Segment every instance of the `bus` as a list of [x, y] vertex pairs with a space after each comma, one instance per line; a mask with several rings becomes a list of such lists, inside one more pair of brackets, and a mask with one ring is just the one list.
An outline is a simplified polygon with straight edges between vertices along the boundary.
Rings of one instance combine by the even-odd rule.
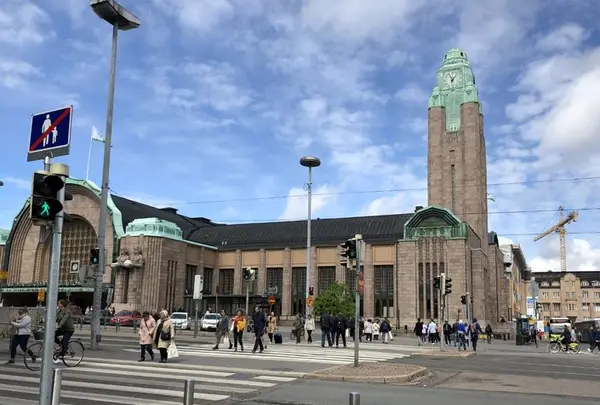
[[600, 329], [600, 317], [595, 319], [585, 320], [581, 321], [577, 321], [572, 325], [578, 337], [579, 342], [584, 343], [590, 343], [592, 339], [591, 333], [591, 329]]
[[550, 327], [550, 333], [554, 335], [563, 333], [566, 325], [571, 325], [571, 322], [569, 318], [565, 317], [552, 317], [548, 319], [549, 329]]

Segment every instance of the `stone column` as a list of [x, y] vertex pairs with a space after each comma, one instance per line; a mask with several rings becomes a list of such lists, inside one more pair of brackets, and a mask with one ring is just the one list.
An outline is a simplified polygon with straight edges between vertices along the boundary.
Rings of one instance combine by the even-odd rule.
[[266, 249], [260, 249], [259, 256], [259, 266], [258, 273], [257, 290], [257, 294], [264, 295], [267, 287], [267, 280], [266, 253]]
[[233, 287], [233, 295], [244, 295], [245, 293], [243, 284], [242, 269], [242, 252], [239, 248], [235, 252], [234, 280]]
[[417, 276], [418, 272], [417, 249], [417, 244], [413, 241], [398, 241], [396, 264], [397, 262], [397, 270], [395, 274], [398, 279], [398, 294], [396, 298], [397, 312], [399, 315], [399, 324], [402, 325], [406, 324], [410, 325], [416, 322], [418, 304], [417, 300], [418, 294], [418, 281]]
[[374, 317], [374, 277], [373, 254], [372, 245], [367, 245], [365, 250], [366, 252], [365, 256], [363, 263], [362, 271], [364, 271], [364, 291], [363, 295], [364, 309], [364, 317]]
[[285, 248], [284, 252], [283, 263], [283, 290], [280, 295], [282, 302], [282, 312], [281, 316], [286, 317], [290, 315], [291, 311], [291, 297], [292, 275], [292, 269], [291, 262], [292, 256], [290, 248]]

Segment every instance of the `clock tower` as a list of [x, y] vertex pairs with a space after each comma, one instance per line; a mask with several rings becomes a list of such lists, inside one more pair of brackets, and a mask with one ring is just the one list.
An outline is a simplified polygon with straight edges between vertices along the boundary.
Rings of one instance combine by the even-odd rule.
[[483, 127], [483, 118], [474, 75], [465, 52], [460, 49], [452, 49], [445, 54], [442, 65], [437, 74], [436, 85], [429, 100], [428, 121], [428, 204], [445, 207], [469, 224], [481, 240], [481, 248], [485, 250], [487, 245], [488, 225], [486, 150]]

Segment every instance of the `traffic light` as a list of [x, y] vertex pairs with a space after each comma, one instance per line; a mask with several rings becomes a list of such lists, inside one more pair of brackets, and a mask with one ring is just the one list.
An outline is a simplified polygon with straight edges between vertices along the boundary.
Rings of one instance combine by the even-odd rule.
[[57, 214], [63, 210], [63, 206], [58, 197], [58, 192], [65, 187], [65, 183], [61, 177], [45, 171], [38, 171], [34, 173], [32, 181], [32, 189], [30, 211], [30, 217], [34, 222], [40, 222], [44, 223], [53, 222]]
[[444, 294], [447, 295], [452, 293], [452, 278], [446, 277], [445, 279], [445, 283], [444, 290], [445, 288]]
[[313, 296], [314, 294], [314, 288], [315, 287], [311, 286], [309, 288], [309, 296]]
[[434, 289], [438, 290], [439, 288], [440, 290], [441, 281], [441, 277], [438, 276], [434, 278]]
[[256, 270], [251, 268], [247, 268], [243, 270], [243, 279], [246, 281], [251, 281], [255, 280], [256, 276]]
[[357, 243], [355, 239], [348, 239], [347, 241], [340, 245], [340, 254], [343, 258], [350, 259], [356, 259], [357, 255]]
[[100, 253], [100, 249], [96, 248], [94, 248], [90, 250], [90, 264], [95, 265], [96, 265], [99, 263]]
[[461, 295], [461, 302], [464, 306], [465, 305], [467, 304], [467, 299], [466, 295]]

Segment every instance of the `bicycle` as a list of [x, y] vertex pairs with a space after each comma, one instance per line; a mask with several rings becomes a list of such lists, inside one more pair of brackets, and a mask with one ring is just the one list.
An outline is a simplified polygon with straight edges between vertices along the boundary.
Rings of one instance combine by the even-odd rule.
[[[53, 359], [55, 360], [60, 359], [65, 366], [70, 368], [78, 366], [83, 361], [85, 349], [81, 339], [76, 338], [70, 340], [65, 355], [60, 358], [61, 347], [56, 347], [55, 344]], [[41, 338], [43, 337], [43, 331], [38, 330], [33, 332], [36, 342], [28, 346], [27, 354], [31, 349], [32, 356], [25, 354], [24, 361], [26, 367], [31, 371], [40, 371], [42, 366], [43, 346], [43, 342]]]
[[548, 351], [553, 354], [556, 354], [560, 352], [565, 352], [573, 354], [578, 354], [581, 350], [579, 344], [575, 342], [571, 342], [566, 349], [565, 346], [562, 342], [562, 339], [555, 339], [553, 338], [550, 342], [548, 346]]

